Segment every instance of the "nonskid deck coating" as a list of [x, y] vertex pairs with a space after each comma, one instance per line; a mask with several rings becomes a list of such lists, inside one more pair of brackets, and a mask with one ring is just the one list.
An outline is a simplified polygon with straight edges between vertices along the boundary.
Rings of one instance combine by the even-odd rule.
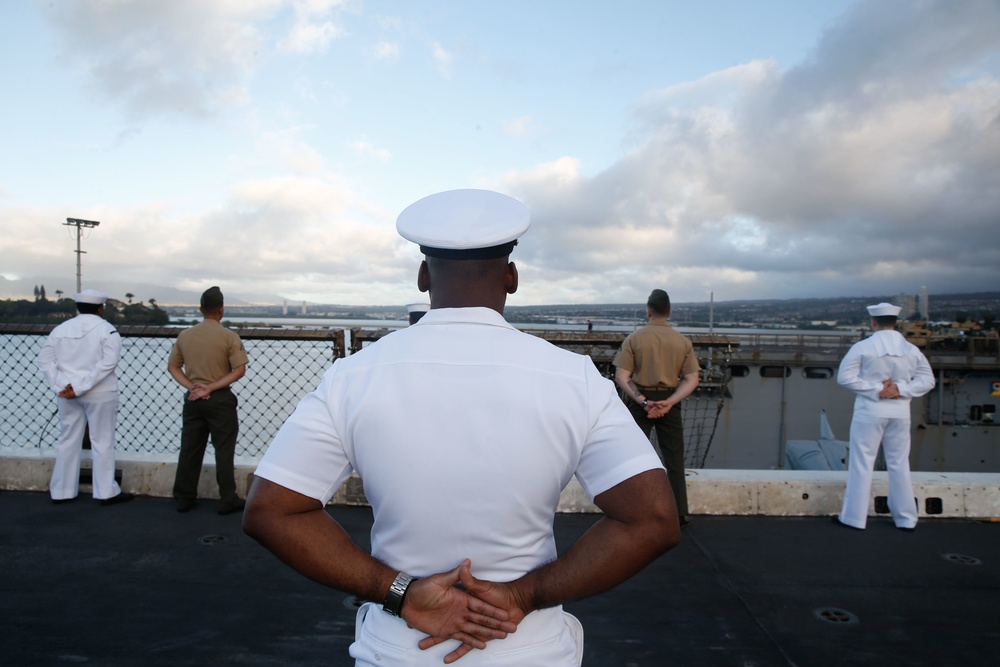
[[[683, 532], [683, 543], [630, 581], [608, 593], [566, 606], [582, 620], [586, 634], [585, 667], [660, 667], [664, 665], [817, 665], [909, 665], [944, 666], [993, 665], [1000, 650], [1000, 524], [962, 520], [923, 520], [914, 534], [895, 530], [887, 520], [874, 517], [864, 533], [841, 528], [822, 517], [697, 516]], [[353, 637], [354, 610], [350, 597], [301, 578], [241, 532], [239, 515], [217, 516], [212, 502], [203, 500], [193, 512], [178, 515], [169, 499], [142, 497], [126, 504], [103, 508], [88, 497], [55, 507], [44, 493], [0, 491], [0, 584], [4, 630], [0, 635], [0, 662], [10, 666], [86, 664], [111, 667], [139, 665], [350, 665], [346, 650]], [[372, 515], [366, 507], [328, 507], [361, 546], [367, 548]], [[559, 550], [563, 551], [598, 518], [588, 514], [559, 514], [555, 521]]]

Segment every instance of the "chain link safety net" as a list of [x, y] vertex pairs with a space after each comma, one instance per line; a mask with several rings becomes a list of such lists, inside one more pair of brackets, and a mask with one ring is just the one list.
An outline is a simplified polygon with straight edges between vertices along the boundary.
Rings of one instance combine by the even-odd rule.
[[[236, 456], [259, 457], [304, 395], [313, 390], [334, 360], [345, 355], [344, 329], [289, 330], [259, 328], [238, 330], [250, 359], [245, 377], [232, 386], [239, 401], [240, 430]], [[167, 372], [167, 359], [177, 334], [184, 328], [121, 326], [122, 350], [117, 370], [120, 405], [116, 433], [116, 451], [143, 454], [175, 454], [179, 451], [183, 390]], [[60, 431], [55, 399], [37, 366], [37, 356], [53, 326], [21, 325], [0, 325], [0, 351], [4, 369], [0, 376], [0, 389], [4, 398], [0, 406], [0, 448], [34, 448], [54, 450]]]
[[[344, 329], [320, 329], [238, 328], [249, 358], [246, 376], [232, 387], [239, 400], [240, 432], [236, 455], [258, 458], [303, 396], [314, 389], [333, 361], [346, 355]], [[120, 405], [116, 435], [117, 451], [153, 455], [174, 455], [179, 451], [183, 390], [167, 372], [167, 359], [175, 338], [182, 328], [121, 326], [122, 352], [118, 368]], [[37, 367], [37, 356], [52, 325], [0, 325], [0, 343], [4, 371], [0, 376], [4, 400], [0, 406], [0, 448], [36, 448], [52, 451], [58, 442], [59, 424], [54, 399]], [[729, 389], [729, 356], [734, 340], [718, 336], [691, 336], [703, 370], [700, 387], [683, 402], [686, 468], [703, 468]], [[604, 376], [613, 377], [613, 359], [626, 334], [615, 332], [571, 332], [539, 330], [529, 332], [567, 349], [590, 356]], [[351, 354], [393, 331], [389, 329], [354, 329], [350, 330]]]
[[685, 467], [691, 469], [704, 467], [726, 399], [731, 397], [729, 386], [731, 375], [729, 364], [732, 348], [730, 344], [718, 350], [713, 347], [695, 347], [699, 354], [700, 380], [698, 388], [682, 401], [685, 450]]

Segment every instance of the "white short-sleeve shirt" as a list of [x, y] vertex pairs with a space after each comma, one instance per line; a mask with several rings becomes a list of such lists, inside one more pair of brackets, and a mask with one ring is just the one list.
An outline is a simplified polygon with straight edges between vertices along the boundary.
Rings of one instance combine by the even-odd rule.
[[355, 469], [359, 473], [374, 514], [371, 554], [394, 568], [420, 577], [450, 569], [470, 557], [476, 576], [497, 581], [510, 581], [557, 557], [552, 527], [561, 491], [575, 474], [591, 498], [646, 470], [663, 468], [658, 457], [620, 400], [611, 381], [601, 376], [589, 357], [568, 352], [510, 326], [497, 312], [484, 308], [432, 309], [419, 323], [386, 336], [359, 353], [335, 362], [315, 391], [304, 398], [272, 442], [255, 474], [325, 503]]

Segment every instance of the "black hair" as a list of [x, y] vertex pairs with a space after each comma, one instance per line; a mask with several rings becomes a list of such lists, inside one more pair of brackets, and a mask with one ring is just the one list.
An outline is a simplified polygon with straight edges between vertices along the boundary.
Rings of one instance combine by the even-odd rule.
[[103, 304], [96, 304], [76, 302], [76, 306], [79, 313], [84, 314], [92, 314], [96, 315], [101, 307], [103, 307]]
[[668, 294], [663, 289], [654, 289], [651, 293], [647, 301], [647, 306], [651, 312], [659, 316], [667, 316], [671, 310], [670, 300]]

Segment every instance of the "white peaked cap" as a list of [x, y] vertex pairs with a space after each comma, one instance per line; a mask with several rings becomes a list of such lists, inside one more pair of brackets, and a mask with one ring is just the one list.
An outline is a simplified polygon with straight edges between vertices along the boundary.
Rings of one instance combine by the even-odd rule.
[[73, 300], [77, 303], [84, 303], [96, 305], [104, 305], [109, 295], [99, 291], [91, 289], [87, 289], [74, 295]]
[[901, 311], [901, 307], [884, 302], [877, 304], [868, 306], [867, 311], [871, 317], [892, 316], [898, 316]]
[[419, 303], [411, 303], [406, 305], [408, 313], [417, 312], [425, 312], [429, 311], [430, 304], [425, 302]]
[[473, 189], [461, 189], [438, 193], [423, 198], [404, 209], [397, 219], [397, 230], [402, 237], [419, 245], [422, 252], [426, 255], [451, 259], [489, 259], [508, 255], [520, 236], [530, 227], [530, 216], [526, 207], [520, 202], [506, 195], [492, 191]]

